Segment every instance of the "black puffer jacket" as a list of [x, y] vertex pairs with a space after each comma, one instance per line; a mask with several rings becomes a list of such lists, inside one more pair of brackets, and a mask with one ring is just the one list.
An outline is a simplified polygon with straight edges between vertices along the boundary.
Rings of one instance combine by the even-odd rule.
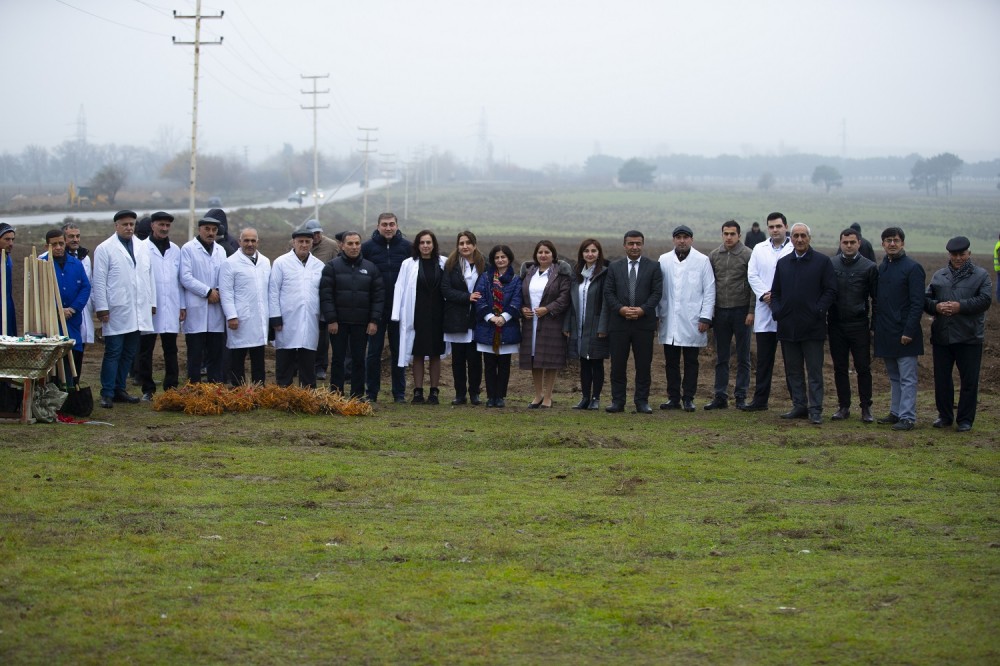
[[[948, 266], [934, 273], [926, 290], [924, 305], [924, 311], [934, 317], [931, 327], [931, 343], [937, 345], [966, 344], [980, 344], [984, 343], [986, 313], [992, 302], [991, 282], [987, 271], [982, 267], [974, 266], [971, 274], [956, 281]], [[957, 301], [960, 305], [960, 314], [949, 317], [938, 315], [936, 311], [936, 304], [947, 301]]]
[[828, 313], [828, 321], [830, 325], [842, 328], [866, 328], [870, 327], [869, 312], [869, 301], [874, 302], [878, 280], [878, 269], [875, 263], [858, 253], [850, 260], [845, 259], [843, 255], [838, 255], [831, 259], [838, 284], [837, 298]]
[[381, 273], [376, 265], [360, 256], [352, 261], [342, 251], [339, 256], [330, 261], [324, 266], [319, 288], [321, 319], [328, 323], [363, 324], [379, 323], [383, 314], [386, 295]]
[[364, 242], [361, 248], [363, 257], [375, 264], [381, 274], [385, 290], [385, 306], [383, 312], [387, 319], [392, 310], [395, 286], [402, 262], [412, 256], [412, 243], [404, 237], [401, 231], [397, 231], [394, 237], [387, 242], [376, 229], [369, 240]]

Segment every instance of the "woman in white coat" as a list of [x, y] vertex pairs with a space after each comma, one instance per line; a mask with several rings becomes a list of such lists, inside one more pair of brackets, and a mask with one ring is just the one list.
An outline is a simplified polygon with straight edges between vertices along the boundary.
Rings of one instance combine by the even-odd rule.
[[311, 254], [312, 236], [310, 231], [299, 229], [292, 233], [293, 249], [275, 260], [272, 265], [268, 292], [269, 296], [268, 307], [270, 326], [275, 329], [276, 371], [276, 383], [280, 386], [289, 386], [297, 370], [300, 386], [315, 388], [315, 356], [319, 334], [319, 285], [324, 263]]
[[242, 231], [239, 238], [240, 250], [228, 257], [220, 270], [219, 284], [221, 304], [228, 327], [227, 347], [229, 351], [229, 380], [234, 387], [244, 383], [246, 356], [250, 356], [251, 382], [262, 385], [265, 381], [265, 356], [264, 351], [267, 341], [269, 311], [268, 302], [269, 296], [268, 291], [271, 268], [270, 260], [257, 251], [259, 238], [256, 229], [248, 228]]
[[440, 288], [447, 257], [440, 255], [437, 237], [429, 230], [422, 230], [416, 235], [412, 245], [412, 257], [403, 261], [395, 286], [391, 320], [399, 322], [400, 336], [400, 350], [398, 366], [403, 368], [412, 361], [414, 380], [413, 404], [425, 403], [423, 392], [424, 360], [428, 359], [430, 391], [426, 404], [439, 404], [439, 386], [441, 358], [446, 352], [443, 327], [444, 301]]

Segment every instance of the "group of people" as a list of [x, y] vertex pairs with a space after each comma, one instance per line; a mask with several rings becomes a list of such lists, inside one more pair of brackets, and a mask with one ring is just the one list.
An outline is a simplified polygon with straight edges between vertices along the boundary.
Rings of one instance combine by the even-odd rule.
[[[484, 254], [473, 231], [459, 232], [452, 252], [443, 254], [434, 231], [422, 230], [408, 241], [393, 213], [382, 213], [370, 239], [353, 230], [328, 238], [314, 219], [293, 232], [290, 250], [272, 262], [258, 251], [258, 231], [247, 227], [228, 251], [217, 239], [226, 233], [226, 213], [216, 208], [199, 221], [197, 236], [180, 247], [168, 238], [173, 217], [163, 211], [149, 215], [149, 238], [135, 239], [137, 214], [126, 210], [114, 215], [115, 233], [95, 249], [92, 266], [73, 223], [45, 235], [53, 256], [78, 368], [94, 332], [87, 309], [102, 325], [105, 350], [101, 372], [101, 406], [139, 401], [124, 386], [135, 356], [145, 401], [153, 397], [152, 356], [159, 335], [165, 361], [164, 390], [178, 385], [177, 334], [185, 332], [188, 381], [244, 382], [246, 359], [250, 358], [250, 381], [264, 383], [264, 347], [274, 340], [276, 384], [313, 386], [327, 374], [326, 342], [331, 350], [330, 389], [375, 403], [379, 398], [385, 338], [390, 344], [392, 399], [407, 403], [405, 368], [412, 366], [412, 404], [440, 403], [441, 357], [451, 354], [455, 405], [471, 403], [498, 409], [506, 405], [512, 355], [517, 353], [520, 369], [531, 372], [534, 394], [530, 409], [550, 409], [555, 378], [570, 358], [579, 359], [581, 398], [573, 409], [598, 410], [605, 381], [605, 359], [610, 358], [610, 413], [625, 411], [630, 355], [634, 366], [634, 412], [648, 415], [654, 340], [663, 346], [667, 396], [660, 409], [694, 412], [701, 351], [713, 337], [716, 357], [713, 395], [704, 410], [728, 409], [731, 359], [735, 358], [734, 407], [749, 412], [768, 410], [775, 359], [780, 342], [792, 408], [780, 417], [822, 423], [824, 349], [828, 339], [838, 406], [831, 420], [850, 419], [852, 403], [851, 364], [855, 372], [861, 421], [874, 422], [871, 356], [882, 358], [891, 385], [889, 413], [877, 421], [908, 431], [916, 425], [917, 357], [923, 354], [922, 315], [930, 314], [937, 419], [933, 426], [970, 430], [975, 419], [986, 312], [993, 300], [989, 272], [971, 262], [970, 241], [962, 235], [947, 241], [948, 263], [926, 283], [922, 266], [905, 254], [905, 231], [891, 226], [880, 234], [885, 255], [880, 263], [856, 224], [840, 233], [837, 254], [831, 258], [813, 249], [811, 229], [776, 212], [767, 216], [765, 239], [743, 244], [739, 222], [729, 220], [721, 225], [721, 244], [707, 255], [693, 248], [694, 232], [684, 224], [672, 229], [673, 249], [654, 260], [644, 255], [645, 236], [637, 229], [624, 234], [622, 258], [609, 263], [600, 242], [590, 237], [579, 244], [575, 263], [562, 259], [551, 240], [538, 241], [530, 259], [519, 265], [509, 245], [497, 244]], [[757, 356], [754, 391], [750, 392], [752, 330]], [[14, 229], [1, 225], [0, 246], [12, 247]], [[952, 370], [960, 375], [959, 402], [955, 410]], [[1000, 274], [1000, 242], [993, 267]]]

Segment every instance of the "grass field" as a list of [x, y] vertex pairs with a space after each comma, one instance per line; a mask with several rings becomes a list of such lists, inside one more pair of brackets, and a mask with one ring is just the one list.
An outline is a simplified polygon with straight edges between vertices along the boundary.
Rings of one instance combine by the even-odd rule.
[[998, 584], [1000, 548], [996, 398], [991, 395], [971, 437], [926, 428], [900, 435], [854, 423], [818, 429], [780, 423], [775, 414], [612, 415], [555, 410], [383, 406], [374, 418], [300, 417], [269, 412], [200, 418], [124, 405], [103, 414], [116, 426], [4, 426], [1, 450], [0, 663], [763, 663], [996, 663], [1000, 657]]

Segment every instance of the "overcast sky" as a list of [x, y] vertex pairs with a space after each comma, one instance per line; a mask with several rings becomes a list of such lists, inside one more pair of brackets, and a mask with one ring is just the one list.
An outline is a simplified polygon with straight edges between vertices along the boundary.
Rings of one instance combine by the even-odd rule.
[[[341, 156], [360, 148], [358, 126], [379, 127], [377, 149], [409, 160], [418, 148], [450, 150], [463, 161], [476, 158], [483, 117], [495, 158], [534, 168], [549, 162], [578, 164], [595, 151], [625, 157], [673, 152], [746, 154], [797, 151], [841, 155], [845, 139], [847, 157], [953, 151], [968, 162], [1000, 157], [1000, 5], [997, 0], [572, 0], [213, 0], [202, 5], [203, 14], [226, 14], [203, 22], [202, 39], [225, 41], [202, 49], [199, 122], [200, 150], [245, 153], [252, 163], [290, 143], [298, 150], [312, 148], [311, 97], [300, 93], [313, 85], [299, 76], [330, 73], [318, 86], [331, 92], [320, 96], [320, 150]], [[194, 0], [0, 0], [0, 91], [0, 151], [18, 152], [30, 143], [50, 147], [76, 137], [81, 106], [89, 142], [156, 145], [158, 137], [173, 136], [176, 151], [190, 142], [193, 62], [192, 47], [172, 45], [171, 38], [194, 40], [194, 21], [173, 19], [172, 12], [194, 14]]]

